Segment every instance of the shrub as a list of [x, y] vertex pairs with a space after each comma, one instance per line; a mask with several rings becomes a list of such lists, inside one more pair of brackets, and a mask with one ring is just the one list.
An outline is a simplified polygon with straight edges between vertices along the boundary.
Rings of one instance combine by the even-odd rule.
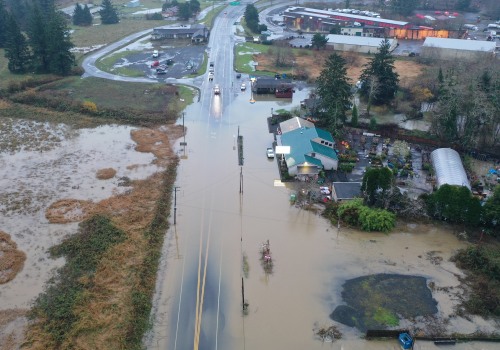
[[84, 101], [82, 105], [82, 108], [86, 111], [95, 113], [96, 111], [97, 113], [97, 107], [95, 103], [90, 101]]

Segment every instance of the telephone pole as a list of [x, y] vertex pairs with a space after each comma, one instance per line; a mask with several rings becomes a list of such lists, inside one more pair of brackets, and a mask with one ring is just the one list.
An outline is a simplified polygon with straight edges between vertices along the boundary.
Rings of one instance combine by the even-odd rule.
[[176, 213], [177, 209], [176, 202], [176, 195], [178, 188], [181, 188], [177, 186], [175, 186], [174, 189], [174, 225], [176, 225]]

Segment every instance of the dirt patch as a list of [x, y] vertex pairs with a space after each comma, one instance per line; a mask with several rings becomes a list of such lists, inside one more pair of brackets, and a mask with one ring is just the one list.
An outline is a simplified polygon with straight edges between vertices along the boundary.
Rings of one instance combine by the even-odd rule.
[[27, 322], [26, 317], [27, 310], [19, 309], [9, 309], [5, 310], [0, 310], [0, 341], [1, 349], [6, 350], [10, 350], [19, 349], [19, 345], [23, 339], [25, 327]]
[[162, 165], [164, 161], [170, 160], [175, 154], [171, 146], [171, 140], [176, 140], [182, 136], [182, 126], [178, 125], [173, 125], [168, 127], [168, 130], [164, 128], [152, 129], [139, 129], [131, 132], [131, 139], [137, 143], [136, 151], [141, 152], [151, 152], [157, 157], [158, 165]]
[[55, 202], [51, 204], [47, 210], [45, 215], [49, 223], [56, 224], [61, 224], [81, 221], [88, 218], [95, 204], [89, 201], [73, 199], [64, 199]]
[[[305, 72], [309, 79], [314, 80], [319, 76], [323, 68], [324, 63], [332, 51], [317, 51], [310, 55], [302, 55], [294, 57], [295, 65], [294, 70]], [[414, 61], [402, 60], [395, 60], [395, 70], [399, 75], [400, 81], [407, 85], [413, 83], [422, 73], [425, 66]], [[370, 57], [364, 55], [352, 53], [338, 53], [346, 59], [347, 73], [352, 82], [356, 82], [359, 78], [364, 67], [363, 67], [368, 61]], [[274, 56], [262, 54], [256, 54], [253, 59], [258, 63], [257, 70], [266, 71], [280, 71], [284, 69], [274, 65]], [[291, 71], [292, 67], [287, 68]]]
[[96, 174], [97, 179], [101, 180], [105, 180], [113, 178], [116, 174], [116, 170], [112, 168], [107, 168], [103, 169], [99, 169]]
[[25, 253], [17, 249], [17, 244], [13, 241], [11, 239], [10, 235], [0, 230], [0, 285], [8, 282], [15, 278], [15, 277], [23, 268], [26, 257]]

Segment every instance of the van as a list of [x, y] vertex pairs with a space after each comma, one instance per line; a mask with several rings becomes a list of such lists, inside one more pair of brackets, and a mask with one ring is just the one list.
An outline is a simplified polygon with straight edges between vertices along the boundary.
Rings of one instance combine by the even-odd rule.
[[475, 31], [479, 30], [477, 29], [479, 28], [475, 25], [473, 24], [465, 24], [464, 23], [463, 28], [468, 29]]
[[488, 26], [486, 27], [494, 29], [500, 28], [500, 24], [495, 24], [491, 23], [493, 24], [488, 24]]
[[159, 57], [159, 51], [158, 50], [154, 50], [153, 53], [153, 58], [155, 58]]

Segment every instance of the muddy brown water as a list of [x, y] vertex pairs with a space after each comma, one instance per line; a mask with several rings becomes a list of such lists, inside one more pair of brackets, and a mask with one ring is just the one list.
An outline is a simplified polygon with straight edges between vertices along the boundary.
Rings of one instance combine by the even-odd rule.
[[[176, 204], [176, 224], [168, 232], [157, 287], [153, 316], [154, 326], [146, 341], [149, 349], [321, 349], [326, 346], [335, 349], [397, 349], [396, 341], [370, 342], [360, 339], [361, 333], [355, 329], [330, 321], [329, 316], [336, 306], [344, 304], [341, 295], [343, 282], [356, 277], [382, 273], [420, 276], [435, 284], [434, 298], [437, 302], [437, 319], [448, 320], [443, 329], [450, 332], [471, 333], [478, 330], [493, 332], [497, 327], [493, 322], [474, 317], [469, 320], [458, 317], [448, 318], [453, 313], [460, 291], [458, 277], [463, 274], [448, 259], [454, 252], [467, 245], [445, 227], [402, 222], [391, 234], [369, 233], [331, 226], [320, 216], [290, 205], [289, 199], [293, 189], [274, 185], [278, 175], [276, 160], [269, 162], [264, 151], [273, 141], [272, 135], [268, 134], [266, 120], [272, 109], [296, 107], [307, 92], [297, 92], [292, 101], [277, 101], [262, 99], [253, 104], [249, 103], [249, 93], [235, 94], [231, 105], [222, 111], [214, 101], [192, 105], [186, 112], [185, 124], [189, 130], [185, 140], [188, 146], [177, 148], [182, 159], [178, 172]], [[313, 329], [335, 324], [343, 334], [343, 339], [329, 344], [322, 343], [314, 335]], [[272, 275], [264, 272], [259, 255], [261, 244], [269, 240], [274, 263]], [[244, 278], [245, 301], [249, 304], [246, 316], [242, 316], [242, 254], [248, 257], [248, 278]], [[238, 128], [244, 139], [244, 166], [239, 168], [236, 147]], [[424, 330], [434, 327], [426, 319], [409, 321], [401, 320], [400, 327], [415, 325]], [[457, 345], [456, 349], [495, 349], [495, 344], [466, 343]], [[418, 342], [415, 349], [436, 349], [431, 342]], [[212, 113], [206, 115], [206, 103]]]
[[[234, 94], [234, 102], [224, 111], [215, 103], [208, 107], [218, 113], [216, 119], [201, 113], [203, 105], [195, 104], [186, 111], [187, 148], [177, 150], [182, 159], [178, 172], [176, 224], [167, 234], [153, 316], [154, 329], [146, 340], [149, 349], [181, 349], [181, 339], [188, 344], [193, 341], [197, 322], [186, 315], [196, 310], [196, 299], [190, 299], [197, 287], [198, 266], [207, 265], [200, 328], [200, 348], [225, 349], [255, 349], [259, 348], [318, 349], [326, 346], [336, 349], [397, 349], [396, 342], [365, 342], [356, 329], [336, 324], [343, 334], [343, 339], [331, 344], [323, 344], [314, 337], [313, 328], [334, 324], [328, 316], [336, 306], [341, 304], [341, 286], [348, 279], [376, 273], [412, 274], [425, 277], [440, 287], [457, 288], [460, 272], [448, 259], [454, 251], [466, 245], [444, 227], [403, 223], [389, 235], [333, 228], [318, 215], [289, 205], [290, 188], [274, 185], [278, 175], [276, 162], [267, 160], [265, 150], [273, 141], [265, 123], [271, 109], [294, 107], [305, 95], [305, 91], [297, 93], [293, 101], [260, 101], [250, 105], [249, 94]], [[51, 203], [64, 198], [98, 201], [128, 189], [117, 185], [121, 176], [139, 180], [159, 170], [151, 154], [136, 152], [130, 136], [131, 127], [113, 125], [75, 130], [66, 125], [4, 119], [1, 126], [3, 140], [0, 156], [0, 229], [10, 235], [27, 257], [23, 270], [11, 281], [0, 286], [0, 309], [27, 308], [56, 269], [64, 263], [63, 259], [52, 260], [46, 250], [77, 230], [77, 224], [48, 224], [44, 211]], [[496, 325], [475, 317], [469, 320], [456, 317], [450, 320], [446, 330], [470, 333], [478, 330], [491, 331]], [[453, 313], [456, 298], [448, 292], [436, 291], [432, 295], [438, 302], [438, 315], [445, 317]], [[272, 274], [266, 274], [261, 265], [259, 252], [261, 243], [269, 240], [274, 263]], [[243, 252], [248, 258], [248, 278], [244, 278], [248, 315], [241, 316], [241, 259]], [[245, 164], [242, 171], [238, 165], [235, 144], [238, 126], [244, 138]], [[97, 180], [97, 170], [112, 167], [118, 174], [110, 180]], [[490, 344], [469, 343], [454, 347], [458, 349], [495, 349]], [[6, 330], [25, 324], [16, 319]], [[243, 195], [239, 194], [241, 174], [243, 181]], [[434, 348], [432, 344], [426, 343], [417, 348]], [[177, 328], [177, 322], [185, 321], [185, 327]], [[186, 296], [180, 304], [180, 295]]]
[[[125, 176], [131, 179], [142, 179], [159, 170], [153, 162], [154, 158], [151, 153], [141, 153], [134, 150], [135, 144], [130, 137], [131, 127], [112, 125], [89, 129], [75, 130], [66, 125], [35, 122], [15, 119], [0, 119], [2, 134], [2, 148], [0, 152], [0, 229], [10, 235], [20, 250], [26, 253], [27, 257], [22, 271], [11, 282], [0, 285], [0, 309], [21, 308], [28, 308], [34, 299], [43, 289], [45, 283], [53, 274], [56, 268], [64, 263], [63, 259], [52, 260], [47, 252], [50, 247], [59, 243], [65, 236], [76, 232], [78, 223], [64, 224], [50, 224], [45, 217], [45, 212], [48, 206], [57, 200], [71, 198], [97, 202], [113, 195], [127, 191], [128, 187], [118, 186], [119, 178]], [[97, 180], [96, 175], [98, 170], [111, 167], [117, 171], [116, 177], [106, 180]]]

